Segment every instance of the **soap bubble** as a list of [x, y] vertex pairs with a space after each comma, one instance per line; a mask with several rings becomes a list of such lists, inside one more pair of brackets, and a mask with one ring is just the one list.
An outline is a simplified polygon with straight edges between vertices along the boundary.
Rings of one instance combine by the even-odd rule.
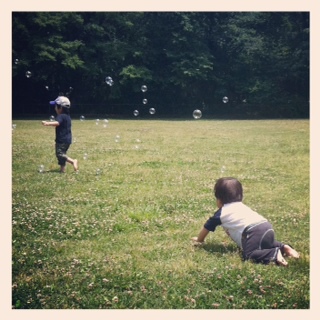
[[96, 123], [95, 121], [96, 125], [100, 125], [99, 124], [100, 119], [96, 119]]
[[25, 75], [26, 75], [27, 78], [30, 78], [32, 75], [33, 74], [29, 71], [27, 71]]
[[108, 121], [109, 123], [108, 119], [104, 119], [103, 123], [103, 127], [106, 128], [108, 125]]
[[196, 119], [200, 119], [202, 117], [202, 113], [201, 110], [197, 109], [193, 111], [193, 118]]
[[96, 175], [100, 175], [102, 172], [100, 168], [97, 168], [96, 171]]
[[139, 115], [139, 111], [138, 110], [134, 110], [133, 114], [135, 115], [133, 116], [138, 116]]
[[18, 63], [19, 65], [19, 59], [15, 59], [14, 63], [17, 65]]
[[54, 121], [55, 119], [55, 118], [52, 114], [50, 117], [50, 121]]
[[149, 111], [149, 112], [151, 115], [155, 114], [156, 110], [154, 108], [150, 108]]
[[84, 153], [83, 159], [86, 160], [88, 159], [88, 154], [86, 153]]
[[45, 89], [49, 91], [49, 86], [45, 86]]
[[142, 103], [143, 101], [143, 104], [147, 104], [148, 102], [148, 100], [147, 99], [143, 99]]
[[113, 79], [109, 76], [108, 75], [105, 79], [105, 82], [110, 86], [112, 86], [114, 83]]
[[12, 130], [15, 130], [16, 128], [16, 124], [12, 124]]
[[43, 173], [44, 171], [44, 165], [40, 165], [38, 169], [38, 171], [39, 173]]
[[118, 135], [116, 135], [115, 140], [115, 141], [117, 144], [120, 140], [120, 136]]
[[146, 85], [142, 85], [141, 87], [141, 91], [144, 92], [148, 91], [147, 90], [147, 86]]
[[228, 97], [224, 96], [226, 97], [223, 97], [222, 101], [224, 102], [222, 103], [227, 103], [229, 101]]
[[85, 120], [85, 116], [81, 115], [80, 117], [80, 121], [84, 121]]
[[141, 141], [140, 139], [135, 139], [135, 144], [134, 149], [138, 150], [139, 148], [140, 150], [140, 145], [138, 145], [142, 142]]

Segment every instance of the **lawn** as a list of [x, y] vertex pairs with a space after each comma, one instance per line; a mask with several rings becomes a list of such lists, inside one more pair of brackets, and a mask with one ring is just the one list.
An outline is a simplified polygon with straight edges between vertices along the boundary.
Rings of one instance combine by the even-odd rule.
[[[171, 120], [140, 119], [99, 121], [92, 119], [81, 120], [74, 118], [73, 123], [73, 143], [68, 152], [70, 156], [79, 160], [80, 169], [76, 174], [70, 164], [65, 175], [59, 173], [54, 148], [54, 128], [42, 126], [39, 120], [12, 120], [16, 127], [12, 131], [12, 308], [19, 309], [310, 309], [310, 237], [309, 120]], [[270, 220], [274, 227], [278, 240], [291, 244], [302, 256], [297, 260], [288, 259], [289, 266], [285, 268], [274, 265], [260, 265], [242, 261], [237, 247], [220, 228], [209, 234], [204, 245], [195, 247], [189, 238], [197, 235], [206, 220], [216, 209], [212, 190], [216, 179], [223, 176], [235, 176], [242, 182], [244, 189], [244, 202]], [[42, 164], [45, 172], [38, 172]]]

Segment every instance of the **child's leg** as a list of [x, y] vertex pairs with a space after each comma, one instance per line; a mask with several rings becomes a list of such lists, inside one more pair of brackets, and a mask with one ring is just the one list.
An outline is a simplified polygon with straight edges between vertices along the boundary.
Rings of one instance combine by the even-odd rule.
[[60, 171], [61, 173], [65, 173], [66, 157], [65, 153], [66, 151], [66, 145], [62, 144], [56, 144], [56, 156], [58, 161], [58, 165], [60, 165]]
[[248, 258], [248, 260], [252, 260], [257, 263], [269, 264], [270, 262], [274, 262], [278, 264], [279, 265], [285, 266], [289, 263], [285, 260], [279, 247], [275, 248], [265, 249], [258, 249], [252, 252]]
[[243, 255], [245, 260], [252, 260], [258, 263], [262, 263], [267, 264], [271, 262], [276, 262], [277, 264], [285, 266], [287, 263], [283, 256], [283, 252], [288, 249], [281, 243], [274, 240], [274, 231], [272, 226], [269, 222], [265, 222], [251, 229], [247, 233], [243, 235]]
[[290, 257], [299, 258], [299, 253], [291, 247], [288, 245], [275, 241], [274, 246], [275, 247], [264, 249], [259, 248], [251, 253], [249, 258], [257, 262], [268, 263], [273, 261], [282, 266], [287, 266], [287, 262], [284, 257], [285, 256]]
[[283, 247], [282, 252], [287, 256], [291, 257], [298, 258], [300, 257], [299, 253], [290, 246], [286, 244]]
[[279, 249], [277, 253], [277, 257], [276, 262], [278, 265], [287, 266], [288, 263], [287, 262], [284, 258], [280, 249]]
[[284, 244], [275, 240], [273, 244], [273, 247], [280, 247], [282, 255], [289, 257], [299, 258], [300, 256], [298, 252], [289, 245], [288, 244]]
[[73, 159], [67, 156], [67, 150], [68, 150], [70, 145], [68, 144], [56, 144], [56, 154], [58, 161], [59, 166], [60, 164], [60, 170], [61, 172], [65, 172], [65, 166], [66, 162], [67, 162], [73, 165], [75, 171], [78, 171], [78, 163], [77, 159]]
[[67, 162], [73, 165], [75, 171], [78, 171], [78, 163], [77, 159], [73, 159], [69, 157], [67, 157], [66, 160]]

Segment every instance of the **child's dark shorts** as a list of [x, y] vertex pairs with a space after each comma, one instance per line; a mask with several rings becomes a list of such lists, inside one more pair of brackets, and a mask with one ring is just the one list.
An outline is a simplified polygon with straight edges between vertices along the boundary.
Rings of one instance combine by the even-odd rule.
[[64, 144], [56, 143], [56, 156], [58, 160], [58, 164], [61, 166], [65, 166], [67, 158], [67, 156], [66, 154], [70, 146], [70, 144]]

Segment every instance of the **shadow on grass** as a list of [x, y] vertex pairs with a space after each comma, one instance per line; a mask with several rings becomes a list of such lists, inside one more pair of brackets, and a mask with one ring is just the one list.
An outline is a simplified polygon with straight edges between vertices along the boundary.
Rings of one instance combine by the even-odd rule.
[[204, 250], [218, 257], [226, 255], [234, 255], [238, 256], [241, 261], [243, 261], [242, 252], [238, 247], [231, 243], [226, 244], [224, 243], [205, 243], [201, 245], [198, 248]]
[[202, 245], [199, 247], [211, 253], [218, 254], [216, 253], [221, 254], [230, 253], [230, 254], [234, 253], [242, 255], [241, 254], [241, 252], [239, 248], [232, 244], [214, 243], [206, 243]]
[[56, 169], [44, 170], [46, 171], [40, 172], [43, 174], [54, 173], [63, 174], [61, 173], [59, 168], [58, 168]]

